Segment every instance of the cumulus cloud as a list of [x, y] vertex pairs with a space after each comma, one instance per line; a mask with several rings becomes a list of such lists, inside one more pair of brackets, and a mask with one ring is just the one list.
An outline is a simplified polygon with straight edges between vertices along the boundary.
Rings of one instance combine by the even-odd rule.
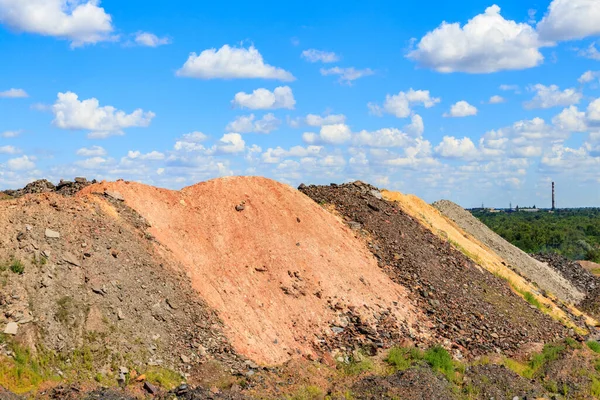
[[307, 147], [299, 146], [295, 146], [287, 150], [280, 147], [272, 148], [268, 148], [261, 156], [262, 162], [269, 164], [273, 164], [281, 162], [283, 158], [290, 157], [298, 158], [309, 157], [316, 157], [320, 155], [323, 150], [323, 146], [316, 146], [312, 145]]
[[105, 138], [114, 135], [122, 135], [125, 128], [134, 127], [148, 127], [155, 116], [154, 112], [146, 112], [141, 109], [138, 109], [129, 114], [110, 106], [100, 106], [98, 100], [94, 98], [81, 101], [78, 99], [78, 95], [72, 92], [58, 93], [58, 97], [52, 108], [55, 118], [53, 122], [55, 126], [62, 129], [79, 130], [86, 130], [90, 131], [88, 137], [93, 138]]
[[431, 97], [429, 90], [413, 90], [412, 88], [407, 92], [402, 92], [402, 91], [395, 95], [386, 95], [386, 99], [382, 107], [375, 103], [369, 103], [368, 106], [371, 114], [380, 116], [384, 113], [388, 113], [394, 115], [399, 118], [406, 118], [412, 114], [412, 105], [421, 105], [429, 109], [442, 100], [438, 98]]
[[99, 146], [91, 146], [93, 147], [85, 148], [81, 148], [76, 151], [76, 154], [80, 156], [87, 157], [96, 157], [105, 156], [107, 153], [105, 149], [103, 147]]
[[227, 79], [254, 78], [271, 79], [285, 81], [292, 81], [296, 78], [289, 72], [265, 63], [262, 56], [254, 46], [250, 46], [248, 49], [241, 47], [232, 47], [225, 45], [218, 50], [214, 48], [205, 50], [198, 55], [192, 52], [182, 68], [177, 71], [177, 76], [205, 79]]
[[15, 147], [10, 145], [6, 145], [4, 146], [0, 146], [0, 154], [15, 154], [19, 153], [19, 150]]
[[339, 61], [339, 57], [336, 53], [313, 49], [304, 50], [301, 54], [301, 57], [308, 61], [312, 63], [319, 62], [326, 63], [330, 63]]
[[589, 83], [600, 78], [600, 71], [593, 71], [589, 70], [584, 73], [578, 80], [579, 83], [584, 84]]
[[161, 160], [165, 159], [165, 155], [163, 153], [156, 151], [154, 151], [144, 154], [139, 151], [128, 151], [127, 158], [128, 158], [132, 160], [141, 160], [143, 161], [150, 160], [154, 161]]
[[591, 59], [596, 60], [600, 60], [600, 51], [596, 48], [596, 44], [595, 43], [591, 43], [588, 47], [588, 48], [580, 50], [578, 53], [581, 56]]
[[364, 130], [355, 134], [353, 138], [353, 144], [357, 146], [363, 146], [387, 148], [396, 147], [406, 147], [413, 143], [413, 138], [401, 130], [393, 128], [385, 128], [374, 131], [368, 131]]
[[35, 167], [34, 159], [24, 154], [22, 157], [15, 158], [8, 160], [6, 164], [8, 168], [13, 171], [24, 171], [33, 170]]
[[549, 7], [548, 11], [544, 17], [537, 25], [537, 30], [540, 36], [543, 40], [554, 41], [560, 41], [580, 39], [590, 36], [595, 36], [600, 34], [600, 2], [593, 0], [553, 0]]
[[157, 35], [147, 32], [138, 32], [135, 36], [135, 43], [141, 46], [152, 47], [158, 47], [158, 46], [170, 44], [171, 42], [170, 38], [166, 37], [158, 37]]
[[189, 152], [198, 151], [202, 151], [206, 149], [201, 143], [207, 140], [208, 136], [201, 132], [196, 131], [186, 134], [184, 134], [181, 139], [176, 141], [174, 148], [177, 151]]
[[217, 153], [232, 154], [243, 152], [245, 149], [245, 142], [240, 134], [236, 133], [227, 133], [219, 140], [215, 147], [213, 151]]
[[11, 89], [4, 91], [0, 92], [0, 98], [25, 98], [29, 97], [26, 91], [22, 89], [18, 89], [12, 88]]
[[489, 104], [498, 104], [503, 103], [506, 101], [503, 97], [498, 95], [493, 95], [489, 100]]
[[350, 140], [352, 136], [352, 133], [349, 127], [345, 124], [333, 124], [322, 126], [318, 135], [310, 132], [303, 133], [303, 139], [305, 143], [312, 144], [320, 143], [329, 144], [342, 144]]
[[333, 67], [329, 69], [321, 68], [320, 72], [322, 76], [335, 75], [339, 75], [339, 81], [341, 84], [352, 85], [352, 81], [356, 80], [363, 77], [373, 75], [374, 71], [368, 68], [360, 70], [352, 67], [348, 68]]
[[411, 117], [411, 123], [405, 126], [404, 129], [409, 133], [416, 136], [420, 136], [423, 134], [424, 130], [424, 125], [423, 120], [421, 116], [417, 114], [413, 114]]
[[582, 93], [573, 88], [569, 88], [562, 91], [560, 89], [557, 85], [546, 86], [541, 84], [536, 84], [529, 89], [536, 92], [536, 94], [532, 100], [524, 104], [527, 109], [543, 108], [544, 109], [559, 106], [567, 106], [579, 103], [583, 96]]
[[465, 101], [460, 101], [452, 105], [449, 113], [445, 113], [443, 117], [459, 117], [476, 116], [478, 111], [477, 108]]
[[500, 13], [501, 9], [496, 4], [485, 10], [484, 14], [478, 15], [472, 19], [462, 28], [459, 23], [451, 23], [443, 22], [439, 27], [425, 35], [418, 43], [416, 48], [409, 53], [407, 57], [415, 61], [422, 67], [434, 69], [443, 73], [459, 72], [476, 73], [489, 73], [504, 70], [517, 70], [534, 67], [543, 62], [544, 58], [539, 49], [542, 45], [535, 30], [528, 24], [504, 19]]
[[260, 120], [255, 120], [255, 115], [251, 114], [246, 116], [239, 116], [233, 121], [226, 126], [226, 130], [230, 132], [243, 133], [249, 133], [251, 132], [267, 134], [275, 130], [280, 126], [281, 122], [274, 114], [270, 113], [265, 115]]
[[294, 109], [296, 101], [295, 101], [292, 90], [289, 86], [276, 87], [273, 92], [263, 88], [256, 89], [252, 93], [238, 92], [234, 97], [232, 104], [239, 107], [251, 109], [278, 109], [282, 108], [289, 109]]
[[586, 117], [585, 112], [579, 111], [577, 107], [571, 106], [565, 109], [559, 114], [552, 119], [552, 124], [562, 131], [571, 132], [583, 132], [587, 130]]
[[477, 157], [478, 153], [474, 144], [470, 138], [466, 137], [459, 139], [452, 136], [444, 136], [442, 142], [435, 148], [435, 152], [443, 158], [452, 158], [473, 159]]
[[114, 30], [111, 17], [100, 5], [100, 0], [0, 0], [0, 22], [15, 30], [70, 40], [73, 47], [115, 39], [111, 34]]
[[313, 114], [308, 114], [305, 118], [305, 123], [310, 126], [317, 127], [324, 125], [341, 124], [345, 123], [346, 119], [346, 116], [342, 114], [332, 114], [324, 116]]

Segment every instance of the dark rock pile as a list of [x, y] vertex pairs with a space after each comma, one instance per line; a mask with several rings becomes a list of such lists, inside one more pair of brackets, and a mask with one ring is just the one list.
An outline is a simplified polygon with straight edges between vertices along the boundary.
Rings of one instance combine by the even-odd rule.
[[532, 254], [532, 256], [539, 261], [547, 264], [556, 270], [580, 290], [587, 294], [600, 287], [600, 280], [587, 270], [582, 267], [578, 262], [570, 260], [562, 255], [551, 253], [541, 254]]
[[448, 242], [444, 242], [392, 203], [382, 199], [378, 190], [372, 186], [358, 181], [350, 184], [323, 186], [300, 186], [299, 190], [320, 204], [332, 204], [348, 225], [366, 238], [370, 249], [379, 262], [380, 267], [396, 282], [402, 284], [411, 292], [415, 301], [425, 312], [433, 323], [438, 342], [446, 342], [466, 355], [478, 355], [496, 351], [503, 351], [510, 354], [527, 342], [549, 341], [566, 334], [564, 328], [516, 295], [505, 282], [477, 266], [468, 258], [453, 248]]
[[15, 190], [7, 190], [0, 193], [13, 198], [17, 198], [29, 194], [35, 194], [55, 192], [65, 196], [72, 196], [85, 187], [98, 182], [95, 180], [89, 181], [83, 177], [78, 177], [71, 181], [62, 180], [56, 185], [45, 179], [37, 180], [26, 185], [24, 188]]

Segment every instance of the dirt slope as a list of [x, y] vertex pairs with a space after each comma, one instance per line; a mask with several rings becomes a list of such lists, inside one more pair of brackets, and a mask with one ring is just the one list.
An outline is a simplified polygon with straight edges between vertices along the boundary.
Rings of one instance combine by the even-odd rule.
[[510, 289], [505, 281], [478, 266], [446, 242], [441, 240], [431, 232], [392, 203], [384, 200], [376, 188], [361, 182], [355, 182], [351, 184], [324, 186], [301, 186], [300, 190], [318, 203], [331, 205], [349, 224], [365, 234], [371, 249], [378, 259], [380, 267], [395, 281], [407, 287], [416, 301], [435, 322], [436, 339], [449, 347], [459, 350], [465, 355], [479, 355], [502, 350], [510, 355], [527, 343], [551, 340], [565, 333], [565, 329], [549, 317], [534, 309]]
[[288, 186], [264, 178], [237, 177], [212, 180], [179, 191], [170, 191], [134, 183], [118, 182], [104, 182], [85, 188], [78, 196], [109, 190], [121, 194], [127, 203], [150, 223], [149, 232], [172, 252], [173, 257], [184, 265], [195, 289], [224, 322], [226, 333], [236, 351], [260, 363], [271, 364], [284, 362], [296, 355], [314, 356], [314, 346], [326, 345], [351, 332], [358, 334], [352, 341], [371, 343], [379, 346], [409, 334], [417, 338], [427, 333], [428, 319], [416, 310], [403, 287], [393, 282], [377, 266], [377, 262], [364, 245], [339, 220], [302, 194]]
[[[215, 358], [226, 362], [231, 369], [244, 363], [237, 359], [221, 330], [219, 319], [195, 293], [183, 270], [166, 249], [159, 246], [145, 233], [146, 222], [120, 202], [97, 196], [82, 196], [78, 198], [67, 198], [57, 194], [45, 193], [0, 202], [0, 333], [11, 323], [17, 327], [16, 335], [8, 335], [25, 347], [35, 352], [52, 352], [52, 364], [58, 365], [54, 373], [73, 371], [83, 380], [97, 375], [117, 377], [119, 367], [146, 368], [148, 364], [185, 372], [194, 364]], [[85, 364], [76, 354], [86, 354]], [[13, 265], [21, 265], [23, 269], [20, 273]], [[0, 355], [6, 350], [0, 342]], [[39, 355], [47, 361], [51, 355]], [[190, 360], [184, 363], [181, 356]]]
[[[530, 293], [536, 297], [538, 301], [545, 305], [549, 314], [558, 320], [564, 321], [569, 327], [577, 325], [585, 331], [586, 327], [578, 318], [573, 318], [572, 312], [578, 316], [582, 313], [577, 310], [564, 310], [555, 302], [539, 293], [539, 288], [510, 268], [505, 260], [476, 238], [466, 232], [453, 221], [444, 215], [437, 209], [414, 195], [406, 195], [396, 192], [382, 191], [383, 198], [393, 201], [405, 212], [422, 223], [428, 229], [443, 240], [448, 240], [455, 247], [485, 269], [507, 280], [513, 288], [521, 293]], [[571, 282], [577, 287], [577, 283], [565, 276]]]
[[547, 265], [532, 258], [521, 250], [509, 243], [486, 226], [461, 207], [447, 200], [442, 200], [432, 204], [445, 215], [452, 220], [465, 231], [473, 236], [497, 253], [521, 274], [535, 283], [541, 288], [552, 293], [562, 300], [576, 304], [584, 300], [585, 294], [554, 269]]

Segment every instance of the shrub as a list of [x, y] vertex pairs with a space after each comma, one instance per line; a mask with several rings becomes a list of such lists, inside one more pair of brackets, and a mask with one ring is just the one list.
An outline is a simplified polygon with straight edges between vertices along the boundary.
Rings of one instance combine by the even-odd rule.
[[582, 345], [574, 339], [568, 337], [566, 338], [565, 339], [565, 343], [570, 347], [574, 349], [581, 349], [582, 347]]
[[423, 353], [419, 349], [415, 348], [411, 348], [393, 347], [389, 352], [385, 360], [389, 364], [393, 366], [396, 370], [401, 371], [410, 368], [414, 361], [423, 359]]

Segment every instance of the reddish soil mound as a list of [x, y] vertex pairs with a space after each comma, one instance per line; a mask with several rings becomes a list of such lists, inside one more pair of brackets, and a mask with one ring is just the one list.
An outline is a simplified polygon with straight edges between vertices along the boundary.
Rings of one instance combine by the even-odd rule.
[[84, 188], [78, 195], [108, 191], [142, 215], [150, 224], [149, 232], [172, 252], [172, 256], [187, 268], [187, 273], [202, 299], [218, 312], [225, 325], [225, 331], [235, 349], [259, 363], [272, 364], [284, 362], [296, 355], [314, 356], [315, 346], [327, 346], [352, 333], [351, 342], [383, 346], [398, 341], [404, 336], [422, 337], [429, 320], [414, 309], [403, 286], [395, 283], [377, 267], [377, 262], [362, 242], [334, 216], [291, 187], [264, 178], [236, 177], [218, 179], [201, 183], [178, 192], [127, 182], [104, 182]]
[[405, 213], [395, 204], [381, 199], [381, 195], [376, 188], [360, 182], [350, 184], [325, 186], [301, 186], [301, 190], [318, 203], [331, 205], [343, 216], [350, 226], [363, 231], [370, 240], [370, 247], [383, 270], [395, 281], [407, 287], [421, 308], [425, 310], [436, 323], [435, 328], [438, 340], [474, 355], [502, 350], [510, 355], [525, 343], [539, 341], [544, 342], [566, 334], [565, 329], [556, 322], [530, 305], [511, 291], [507, 283], [481, 268]]

